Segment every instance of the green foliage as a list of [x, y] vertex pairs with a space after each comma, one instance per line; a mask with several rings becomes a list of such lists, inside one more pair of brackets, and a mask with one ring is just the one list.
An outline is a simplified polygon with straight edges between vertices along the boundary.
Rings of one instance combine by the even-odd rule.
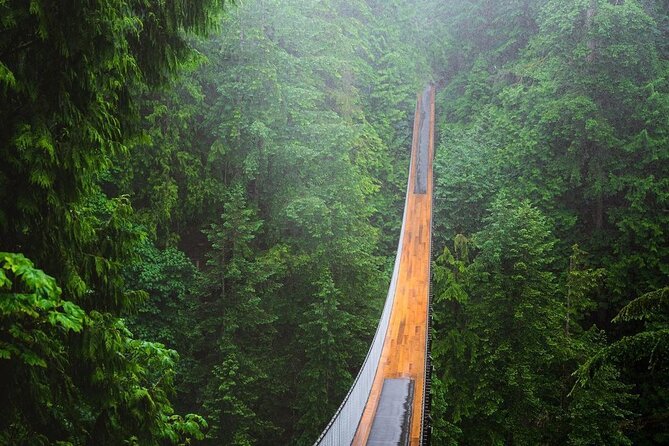
[[[61, 299], [61, 289], [57, 286], [54, 278], [35, 268], [32, 262], [20, 254], [1, 252], [0, 258], [0, 312], [2, 319], [2, 332], [3, 338], [0, 344], [0, 359], [18, 361], [25, 366], [37, 366], [47, 368], [47, 362], [57, 363], [64, 361], [62, 340], [68, 331], [81, 332], [85, 318], [83, 310], [75, 304]], [[53, 333], [61, 333], [57, 338], [50, 338]]]
[[209, 315], [200, 319], [195, 348], [196, 357], [204, 357], [197, 364], [206, 382], [198, 394], [211, 424], [210, 438], [226, 444], [243, 445], [254, 444], [258, 439], [278, 434], [278, 429], [267, 417], [259, 402], [275, 393], [271, 386], [271, 367], [273, 363], [271, 345], [276, 332], [272, 325], [276, 318], [268, 301], [276, 287], [284, 269], [280, 246], [264, 254], [257, 252], [253, 243], [262, 225], [253, 209], [248, 208], [242, 188], [233, 188], [227, 195], [223, 212], [218, 223], [212, 223], [206, 233], [211, 245], [207, 270], [203, 282], [202, 301], [197, 311]]
[[[668, 261], [666, 207], [666, 129], [667, 68], [666, 35], [667, 11], [665, 2], [589, 0], [547, 1], [511, 2], [496, 6], [480, 1], [449, 5], [447, 16], [434, 15], [436, 24], [426, 47], [434, 55], [443, 88], [437, 100], [441, 141], [437, 152], [435, 216], [438, 246], [450, 245], [458, 234], [472, 234], [472, 266], [456, 255], [440, 256], [434, 269], [436, 326], [435, 361], [439, 371], [436, 399], [442, 418], [437, 420], [436, 440], [445, 444], [480, 442], [511, 442], [508, 432], [483, 441], [476, 435], [514, 429], [513, 442], [533, 444], [654, 444], [665, 441], [667, 430], [660, 414], [666, 409], [664, 374], [647, 371], [649, 353], [659, 346], [662, 318], [662, 304], [630, 303], [633, 298], [666, 285]], [[513, 339], [518, 315], [526, 323], [546, 331], [539, 340], [526, 331], [512, 357], [522, 365], [524, 348], [545, 359], [523, 376], [519, 371], [505, 382], [495, 374], [485, 374], [485, 367], [500, 356], [497, 348], [482, 354], [471, 346], [498, 338]], [[553, 243], [540, 242], [540, 225], [523, 227], [510, 225], [512, 221], [539, 222], [533, 212], [499, 208], [500, 200], [512, 203], [521, 197], [544, 215], [544, 223], [553, 227]], [[493, 415], [516, 401], [533, 401], [534, 413], [513, 421], [512, 415], [498, 422]], [[546, 433], [542, 439], [518, 436], [543, 406], [546, 414], [534, 424]], [[535, 296], [547, 312], [522, 311], [522, 298], [526, 294]], [[499, 306], [476, 315], [477, 297], [498, 299]], [[491, 385], [491, 402], [476, 401], [475, 385]], [[616, 320], [651, 317], [659, 320], [610, 325], [610, 321], [620, 308], [625, 308]], [[467, 415], [487, 406], [483, 426], [468, 422]], [[521, 376], [526, 379], [522, 398], [510, 394]], [[591, 382], [578, 373], [579, 384], [573, 387], [576, 370], [592, 369]], [[601, 360], [608, 349], [617, 361]], [[499, 370], [517, 370], [520, 365], [503, 365]], [[650, 324], [638, 334], [633, 324]], [[545, 387], [546, 378], [555, 388]]]
[[[193, 57], [188, 34], [210, 30], [223, 2], [215, 0], [189, 2], [99, 1], [90, 2], [38, 0], [29, 2], [0, 2], [0, 118], [3, 124], [0, 134], [0, 238], [3, 250], [21, 254], [2, 254], [2, 297], [2, 418], [0, 442], [10, 444], [155, 444], [184, 442], [199, 435], [200, 418], [175, 416], [168, 396], [173, 392], [172, 377], [176, 353], [156, 343], [134, 340], [119, 317], [145, 299], [147, 294], [126, 285], [122, 273], [144, 237], [127, 196], [115, 194], [108, 182], [108, 172], [119, 160], [139, 131], [138, 94], [172, 79], [183, 64]], [[26, 256], [42, 268], [48, 275], [34, 268]]]
[[[570, 332], [572, 321], [582, 322], [581, 319], [597, 308], [597, 304], [592, 296], [593, 292], [600, 287], [605, 276], [606, 272], [603, 268], [593, 269], [587, 267], [585, 260], [587, 253], [581, 250], [578, 245], [573, 245], [569, 263], [569, 267], [567, 275], [566, 292], [566, 316], [565, 329], [568, 334]], [[581, 328], [577, 324], [576, 329]]]
[[623, 408], [630, 405], [630, 392], [633, 386], [622, 384], [619, 379], [621, 374], [617, 368], [608, 365], [599, 369], [586, 385], [577, 384], [571, 393], [573, 400], [570, 405], [569, 410], [570, 423], [572, 427], [568, 444], [573, 445], [632, 445], [632, 441], [625, 435], [623, 428], [635, 414]]
[[6, 88], [2, 89], [0, 117], [4, 124], [0, 139], [5, 150], [0, 161], [2, 239], [7, 248], [22, 250], [26, 247], [28, 256], [40, 260], [49, 270], [58, 271], [66, 290], [78, 296], [83, 293], [70, 283], [78, 280], [67, 266], [78, 264], [81, 251], [85, 251], [86, 235], [93, 230], [86, 219], [76, 217], [81, 203], [95, 188], [101, 173], [112, 165], [117, 156], [125, 151], [138, 117], [133, 96], [143, 89], [169, 79], [191, 52], [183, 31], [201, 31], [212, 26], [212, 12], [219, 8], [219, 0], [193, 2], [173, 2], [150, 5], [140, 1], [126, 1], [111, 5], [107, 2], [94, 2], [83, 7], [76, 2], [35, 1], [28, 4], [5, 6], [0, 10], [4, 29], [0, 45], [0, 51]]
[[[77, 426], [86, 437], [94, 438], [98, 444], [160, 444], [164, 442], [175, 444], [193, 438], [202, 438], [201, 429], [207, 426], [199, 417], [187, 415], [185, 419], [174, 413], [168, 397], [174, 393], [174, 368], [178, 355], [175, 350], [166, 349], [162, 344], [134, 339], [121, 320], [95, 312], [90, 312], [90, 323], [81, 340], [84, 354], [78, 361], [83, 372], [84, 382], [88, 382], [95, 397], [78, 403], [79, 409], [89, 415]], [[101, 361], [97, 354], [107, 355], [107, 361]]]
[[340, 292], [335, 287], [331, 275], [325, 272], [319, 282], [315, 284], [317, 288], [314, 301], [304, 313], [302, 322], [299, 327], [299, 342], [306, 358], [304, 368], [299, 377], [300, 384], [304, 389], [297, 403], [301, 407], [313, 408], [302, 416], [297, 427], [302, 433], [296, 444], [310, 445], [314, 438], [318, 438], [324, 424], [328, 422], [333, 413], [332, 408], [341, 404], [341, 395], [346, 393], [353, 378], [349, 366], [352, 354], [350, 350], [341, 348], [342, 344], [354, 337], [350, 328], [355, 316], [339, 308]]
[[131, 330], [141, 339], [156, 340], [180, 351], [186, 348], [191, 314], [195, 306], [191, 296], [198, 274], [194, 265], [182, 252], [174, 248], [158, 249], [147, 240], [138, 245], [138, 258], [124, 269], [128, 282], [147, 293], [150, 297], [139, 306], [137, 313], [128, 318], [127, 322]]
[[[447, 249], [437, 259], [433, 271], [435, 291], [433, 356], [437, 369], [435, 380], [435, 443], [440, 444], [538, 444], [631, 444], [620, 427], [620, 422], [630, 417], [630, 386], [622, 383], [616, 369], [604, 371], [593, 382], [574, 388], [573, 370], [604, 344], [598, 329], [583, 332], [577, 324], [591, 308], [590, 294], [601, 281], [603, 271], [589, 268], [584, 262], [584, 252], [575, 247], [563, 286], [553, 270], [556, 241], [546, 218], [526, 201], [517, 201], [502, 193], [492, 204], [483, 229], [469, 240], [460, 234], [456, 238], [456, 257]], [[470, 264], [467, 257], [473, 253], [474, 257]]]
[[669, 338], [669, 309], [667, 305], [669, 294], [669, 288], [665, 287], [642, 295], [624, 306], [612, 322], [621, 323], [643, 321], [644, 329], [634, 334], [626, 335], [596, 352], [578, 370], [578, 382], [581, 386], [590, 385], [602, 374], [608, 373], [612, 370], [621, 374], [626, 381], [636, 382], [640, 398], [635, 405], [635, 409], [642, 415], [631, 423], [630, 429], [638, 432], [635, 436], [639, 444], [647, 444], [660, 443], [666, 440], [668, 428], [664, 416], [669, 399], [665, 388], [669, 382], [669, 365], [667, 361]]
[[[157, 343], [134, 340], [121, 321], [95, 311], [87, 313], [75, 303], [61, 299], [61, 290], [54, 279], [35, 267], [22, 254], [0, 253], [1, 264], [0, 277], [0, 302], [2, 338], [0, 342], [0, 372], [7, 379], [3, 381], [3, 422], [0, 426], [0, 439], [4, 443], [37, 445], [60, 441], [66, 444], [81, 444], [91, 438], [98, 444], [158, 444], [164, 440], [174, 444], [203, 436], [200, 430], [207, 426], [200, 417], [188, 415], [185, 419], [173, 412], [167, 396], [173, 392], [174, 364], [178, 354]], [[73, 351], [72, 345], [80, 345], [80, 351]], [[81, 334], [73, 338], [72, 333]], [[106, 358], [103, 362], [98, 355]]]
[[613, 320], [613, 322], [628, 322], [636, 320], [641, 320], [651, 322], [658, 321], [662, 321], [666, 322], [667, 315], [669, 315], [669, 288], [666, 287], [655, 291], [647, 293], [635, 299], [621, 309], [617, 316]]
[[480, 252], [472, 264], [473, 281], [471, 285], [472, 313], [473, 320], [468, 326], [482, 340], [477, 344], [475, 356], [486, 360], [476, 360], [473, 368], [474, 382], [472, 411], [480, 417], [479, 422], [487, 423], [487, 428], [479, 427], [480, 441], [502, 442], [537, 443], [542, 441], [542, 434], [522, 426], [540, 425], [544, 419], [550, 419], [554, 410], [556, 388], [551, 377], [552, 368], [563, 359], [560, 324], [564, 310], [556, 298], [555, 276], [550, 272], [551, 251], [555, 243], [546, 219], [526, 202], [517, 203], [502, 196], [494, 202], [485, 228], [474, 237]]
[[[142, 98], [141, 109], [145, 119], [145, 138], [134, 141], [132, 154], [113, 173], [113, 184], [130, 197], [144, 226], [160, 247], [179, 247], [204, 270], [187, 293], [174, 281], [157, 272], [155, 282], [144, 275], [169, 263], [162, 257], [155, 260], [143, 249], [141, 263], [129, 268], [129, 277], [154, 297], [141, 307], [132, 329], [162, 340], [175, 339], [187, 367], [180, 381], [179, 406], [191, 411], [201, 407], [210, 424], [206, 444], [311, 444], [339, 404], [366, 354], [384, 294], [384, 270], [390, 268], [399, 228], [415, 94], [423, 84], [411, 42], [405, 40], [403, 29], [410, 21], [406, 4], [399, 9], [384, 3], [356, 1], [261, 1], [246, 3], [222, 19], [221, 33], [197, 44], [207, 63], [191, 70], [172, 90]], [[195, 329], [187, 336], [177, 335], [182, 323]]]

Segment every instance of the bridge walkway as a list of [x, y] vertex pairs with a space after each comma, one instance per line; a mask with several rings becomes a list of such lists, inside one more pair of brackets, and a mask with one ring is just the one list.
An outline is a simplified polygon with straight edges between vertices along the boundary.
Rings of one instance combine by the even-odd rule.
[[434, 86], [429, 86], [418, 96], [414, 121], [411, 160], [402, 226], [393, 274], [385, 304], [376, 333], [365, 361], [353, 385], [336, 413], [315, 444], [316, 446], [377, 445], [426, 446], [429, 441], [429, 432], [427, 428], [429, 401], [429, 381], [425, 380], [429, 369], [429, 343], [430, 279], [432, 208], [432, 163], [434, 152]]
[[[406, 217], [396, 292], [381, 357], [372, 388], [355, 436], [352, 445], [361, 446], [366, 444], [373, 422], [384, 381], [391, 378], [408, 378], [414, 380], [414, 392], [411, 414], [409, 444], [415, 446], [420, 444], [423, 419], [423, 407], [426, 354], [426, 341], [428, 321], [429, 291], [431, 251], [432, 183], [432, 163], [434, 148], [434, 89], [430, 88], [417, 101], [413, 132], [411, 169], [406, 204]], [[425, 176], [426, 188], [421, 193], [419, 174]], [[426, 166], [425, 172], [418, 172], [423, 162]], [[419, 159], [420, 154], [428, 155]]]

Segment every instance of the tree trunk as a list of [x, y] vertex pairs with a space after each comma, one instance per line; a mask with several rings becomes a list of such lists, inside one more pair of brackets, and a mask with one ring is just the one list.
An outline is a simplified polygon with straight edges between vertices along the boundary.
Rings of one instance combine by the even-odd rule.
[[[589, 5], [586, 11], [586, 34], [590, 32], [592, 25], [593, 19], [596, 14], [597, 10], [597, 0], [591, 0]], [[588, 54], [586, 57], [586, 62], [591, 63], [595, 60], [596, 48], [596, 42], [594, 38], [589, 38], [587, 42]]]

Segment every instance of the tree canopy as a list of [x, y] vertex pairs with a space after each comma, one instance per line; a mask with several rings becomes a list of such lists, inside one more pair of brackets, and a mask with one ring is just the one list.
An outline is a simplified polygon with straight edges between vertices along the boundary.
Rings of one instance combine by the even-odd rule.
[[0, 1], [0, 443], [23, 445], [311, 445], [343, 399], [367, 352], [386, 293], [401, 222], [416, 94], [428, 81], [437, 84], [434, 236], [433, 444], [651, 445], [668, 441], [667, 289], [669, 270], [669, 82], [669, 5], [660, 0], [417, 0], [101, 1]]

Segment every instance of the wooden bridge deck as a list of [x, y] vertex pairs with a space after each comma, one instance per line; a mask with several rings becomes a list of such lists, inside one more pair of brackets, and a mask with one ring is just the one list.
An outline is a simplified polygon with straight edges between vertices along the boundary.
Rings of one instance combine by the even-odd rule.
[[423, 98], [419, 95], [417, 102], [413, 133], [412, 158], [409, 185], [412, 190], [407, 199], [406, 220], [404, 230], [404, 237], [394, 303], [380, 361], [369, 398], [352, 444], [359, 446], [366, 445], [369, 435], [385, 378], [409, 378], [414, 380], [414, 395], [410, 425], [410, 446], [420, 445], [421, 428], [423, 413], [423, 393], [425, 374], [426, 345], [430, 271], [432, 183], [432, 162], [434, 150], [434, 88], [429, 94], [429, 129], [427, 179], [426, 193], [422, 194], [413, 193], [416, 186], [415, 176], [418, 165], [417, 158], [419, 139], [421, 110]]

